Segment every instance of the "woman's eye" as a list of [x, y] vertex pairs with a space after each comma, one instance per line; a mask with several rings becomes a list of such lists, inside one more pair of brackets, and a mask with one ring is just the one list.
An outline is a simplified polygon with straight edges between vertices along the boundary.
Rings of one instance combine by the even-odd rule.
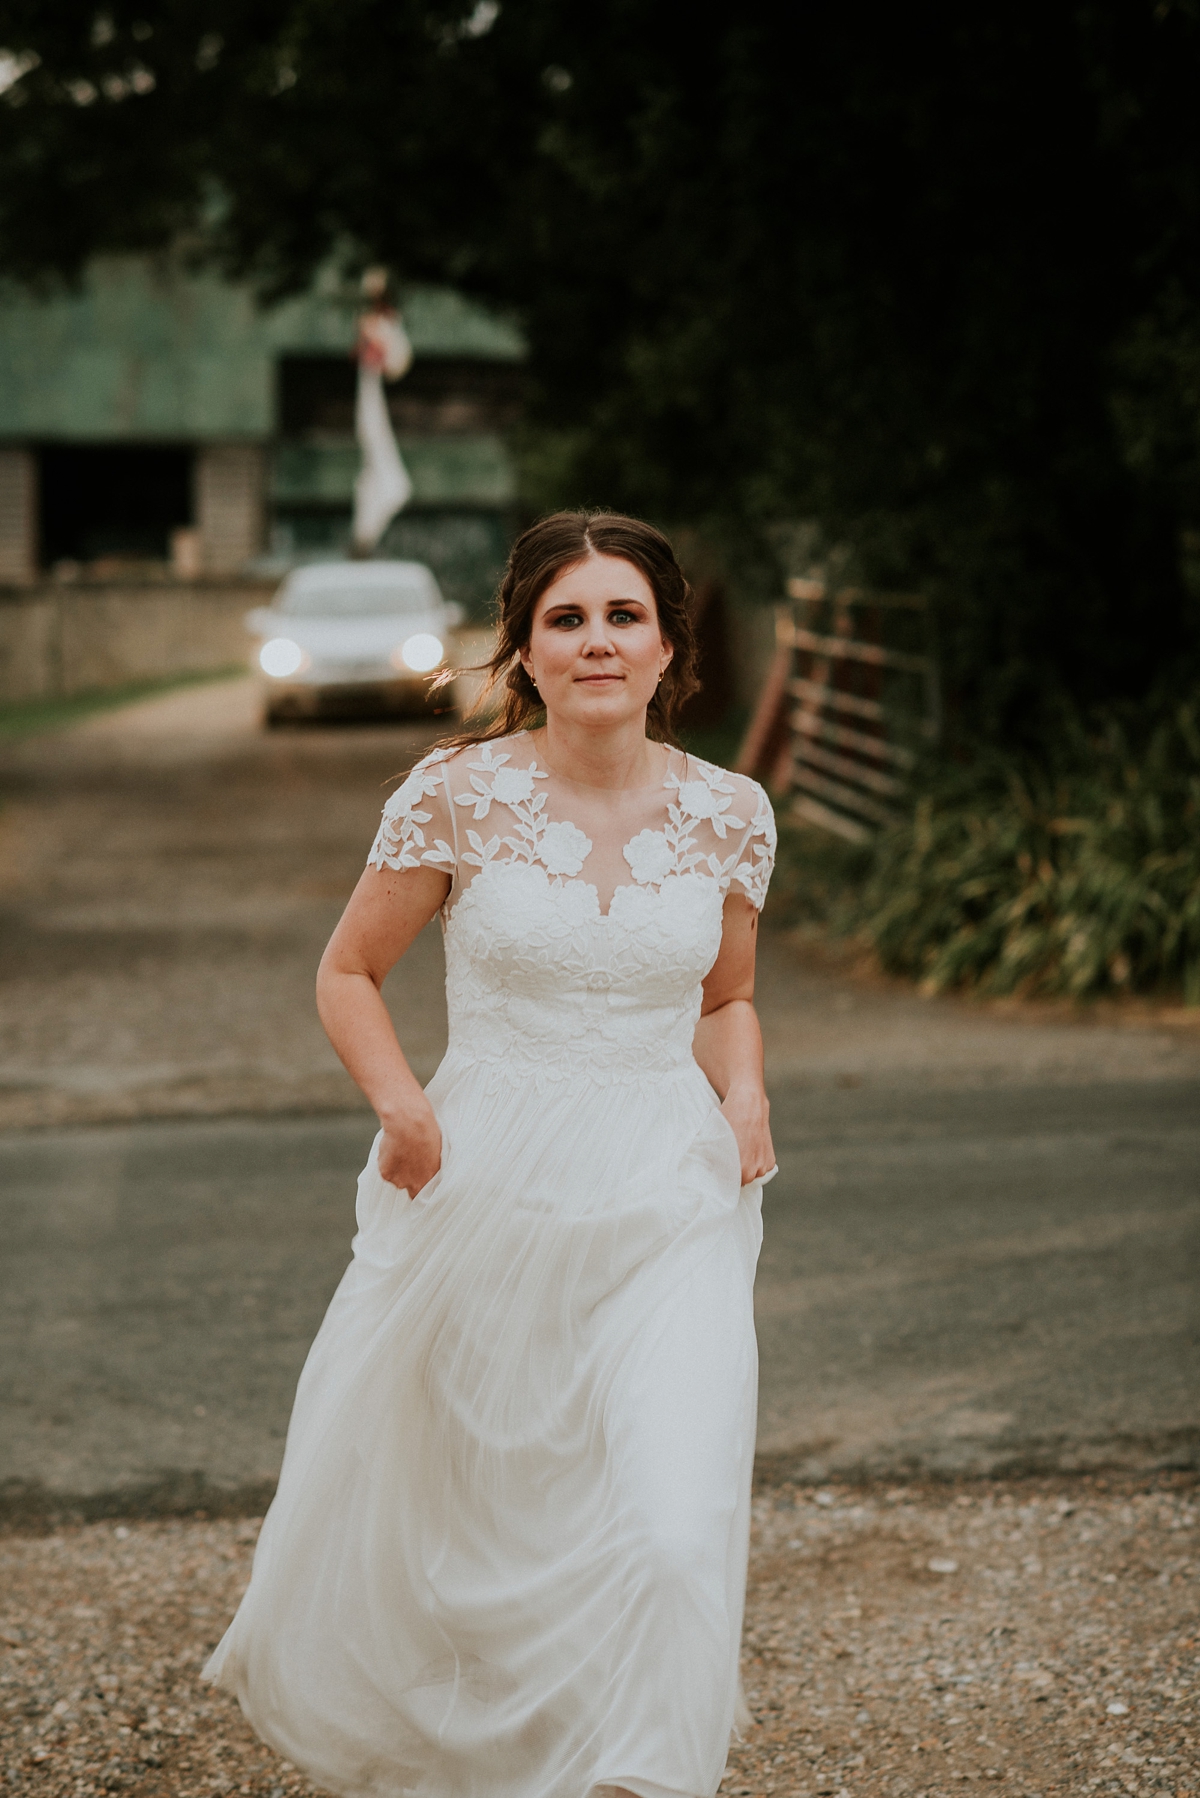
[[638, 622], [637, 616], [624, 608], [615, 610], [610, 615], [610, 622], [617, 623], [633, 623]]
[[559, 614], [553, 621], [553, 628], [567, 627], [572, 629], [582, 623], [582, 615], [577, 613]]

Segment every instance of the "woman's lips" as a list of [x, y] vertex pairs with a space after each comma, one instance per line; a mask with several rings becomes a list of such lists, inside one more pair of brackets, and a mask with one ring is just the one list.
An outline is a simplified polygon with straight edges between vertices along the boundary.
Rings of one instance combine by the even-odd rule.
[[625, 677], [617, 674], [599, 675], [581, 677], [577, 677], [577, 684], [609, 684], [619, 682]]

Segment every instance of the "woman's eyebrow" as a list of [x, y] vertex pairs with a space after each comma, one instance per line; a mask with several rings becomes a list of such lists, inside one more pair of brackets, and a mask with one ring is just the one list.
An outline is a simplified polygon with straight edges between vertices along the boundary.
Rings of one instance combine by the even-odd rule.
[[[579, 612], [586, 610], [585, 602], [559, 601], [546, 607], [543, 617], [548, 617], [564, 613]], [[625, 608], [647, 609], [646, 602], [638, 598], [607, 598], [603, 603], [606, 607], [618, 606]]]

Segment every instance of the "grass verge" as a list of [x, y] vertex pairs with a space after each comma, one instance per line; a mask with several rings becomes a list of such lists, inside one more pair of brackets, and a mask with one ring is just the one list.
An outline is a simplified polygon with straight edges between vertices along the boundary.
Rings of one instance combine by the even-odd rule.
[[244, 664], [238, 663], [214, 669], [128, 683], [67, 696], [55, 696], [0, 705], [0, 741], [39, 734], [67, 727], [93, 714], [119, 708], [141, 699], [153, 697], [182, 688], [231, 679], [247, 672]]

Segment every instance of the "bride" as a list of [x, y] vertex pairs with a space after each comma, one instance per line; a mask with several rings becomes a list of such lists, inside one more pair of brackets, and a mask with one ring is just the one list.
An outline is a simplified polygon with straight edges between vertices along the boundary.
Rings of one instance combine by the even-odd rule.
[[[675, 747], [671, 720], [695, 683], [688, 587], [665, 537], [619, 515], [559, 514], [537, 523], [515, 543], [500, 594], [499, 645], [490, 669], [505, 698], [498, 721], [425, 756], [386, 805], [377, 843], [322, 962], [317, 997], [325, 1029], [382, 1123], [359, 1183], [353, 1256], [300, 1376], [278, 1493], [264, 1524], [246, 1597], [205, 1673], [234, 1693], [263, 1739], [333, 1793], [390, 1798], [712, 1798], [721, 1779], [736, 1710], [756, 1401], [752, 1284], [761, 1235], [761, 1183], [774, 1169], [753, 990], [756, 926], [775, 847], [772, 814], [762, 789]], [[388, 972], [435, 913], [445, 928], [450, 1048], [425, 1091], [407, 1066], [379, 991]]]

